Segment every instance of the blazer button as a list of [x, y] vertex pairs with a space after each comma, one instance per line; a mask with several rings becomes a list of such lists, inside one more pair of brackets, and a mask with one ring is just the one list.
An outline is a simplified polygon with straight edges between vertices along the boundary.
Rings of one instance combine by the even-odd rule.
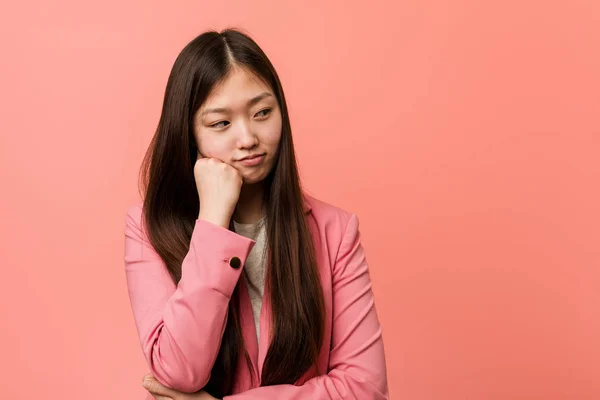
[[237, 269], [241, 267], [241, 259], [235, 256], [229, 259], [229, 264], [232, 268]]

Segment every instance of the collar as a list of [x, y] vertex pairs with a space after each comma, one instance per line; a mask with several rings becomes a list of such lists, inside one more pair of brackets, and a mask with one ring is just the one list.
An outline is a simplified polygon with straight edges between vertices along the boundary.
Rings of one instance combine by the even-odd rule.
[[304, 211], [307, 215], [312, 209], [312, 207], [306, 194], [303, 194], [303, 203]]

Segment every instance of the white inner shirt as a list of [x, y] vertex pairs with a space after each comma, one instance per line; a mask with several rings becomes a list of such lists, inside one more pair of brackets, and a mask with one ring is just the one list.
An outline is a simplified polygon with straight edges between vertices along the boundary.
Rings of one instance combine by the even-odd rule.
[[266, 246], [267, 242], [265, 224], [265, 217], [255, 223], [247, 224], [238, 223], [234, 221], [234, 228], [236, 233], [251, 239], [256, 242], [249, 254], [244, 265], [243, 270], [247, 285], [252, 307], [255, 325], [257, 339], [260, 340], [260, 315], [264, 293]]

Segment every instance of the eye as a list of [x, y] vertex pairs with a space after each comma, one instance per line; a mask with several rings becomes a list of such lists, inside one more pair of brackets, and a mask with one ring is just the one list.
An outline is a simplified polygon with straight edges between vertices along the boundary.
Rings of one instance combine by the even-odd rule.
[[264, 109], [260, 111], [256, 114], [257, 116], [262, 113], [264, 112], [266, 114], [262, 114], [262, 116], [268, 116], [266, 115], [270, 114], [271, 110], [270, 108], [265, 108], [267, 109]]
[[[219, 128], [221, 123], [222, 124], [229, 123], [228, 121], [222, 121], [215, 123], [211, 125], [209, 125], [210, 127], [215, 128]], [[224, 125], [221, 127], [225, 127]]]

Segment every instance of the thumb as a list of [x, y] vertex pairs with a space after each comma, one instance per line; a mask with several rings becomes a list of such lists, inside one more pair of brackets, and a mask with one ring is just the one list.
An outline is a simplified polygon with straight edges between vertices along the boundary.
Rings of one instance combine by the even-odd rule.
[[142, 386], [151, 393], [156, 395], [167, 396], [172, 398], [175, 396], [176, 392], [169, 388], [161, 384], [160, 382], [150, 375], [147, 375], [143, 377]]

